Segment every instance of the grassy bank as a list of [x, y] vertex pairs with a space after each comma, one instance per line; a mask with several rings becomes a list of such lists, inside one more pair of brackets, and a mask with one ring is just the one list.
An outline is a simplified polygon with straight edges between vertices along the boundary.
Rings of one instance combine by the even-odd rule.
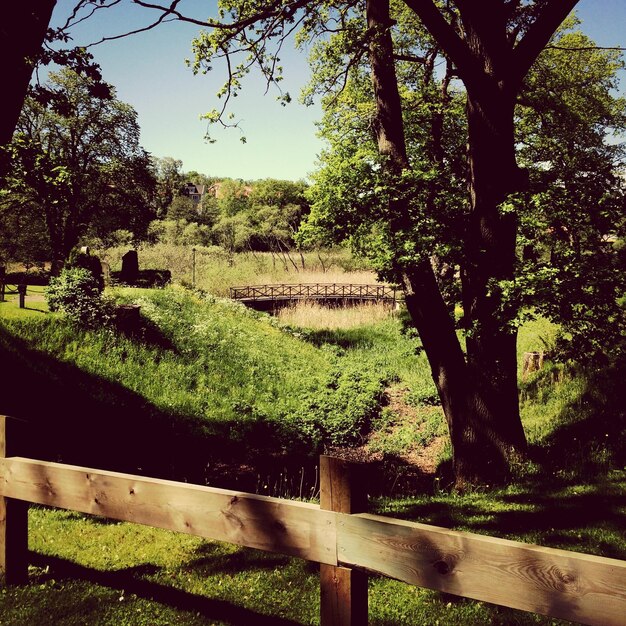
[[[402, 338], [397, 321], [390, 320], [377, 329], [357, 328], [335, 335], [285, 326], [273, 318], [249, 310], [237, 304], [177, 288], [162, 290], [123, 289], [116, 292], [118, 302], [140, 305], [143, 323], [131, 336], [110, 330], [79, 330], [55, 314], [23, 319], [0, 318], [0, 349], [16, 366], [9, 372], [8, 389], [27, 381], [40, 391], [25, 404], [20, 396], [5, 399], [5, 412], [32, 420], [31, 446], [36, 454], [106, 467], [113, 455], [119, 467], [113, 469], [156, 471], [156, 475], [201, 482], [214, 479], [222, 465], [260, 467], [287, 464], [290, 471], [298, 471], [326, 447], [358, 445], [367, 434], [379, 414], [386, 386], [399, 377], [397, 369], [403, 358], [415, 362], [407, 369], [423, 371], [412, 340]], [[51, 409], [58, 418], [53, 423], [47, 418]], [[246, 475], [246, 486], [259, 477]], [[89, 440], [97, 428], [99, 442]], [[150, 432], [150, 449], [143, 443]]]
[[[589, 372], [551, 364], [521, 380], [522, 412], [531, 447], [531, 461], [517, 468], [515, 481], [506, 488], [457, 495], [446, 492], [445, 471], [423, 477], [412, 473], [407, 451], [417, 452], [446, 433], [420, 342], [403, 334], [399, 318], [354, 311], [352, 321], [319, 322], [319, 311], [293, 311], [294, 317], [277, 320], [210, 296], [173, 288], [160, 291], [118, 289], [117, 300], [141, 305], [142, 325], [128, 336], [108, 330], [80, 332], [52, 313], [18, 318], [0, 316], [0, 358], [11, 366], [4, 376], [5, 390], [31, 388], [33, 393], [4, 394], [5, 413], [29, 418], [29, 453], [84, 465], [192, 480], [282, 496], [315, 497], [315, 453], [327, 449], [370, 449], [379, 479], [370, 484], [372, 510], [397, 517], [622, 559], [626, 558], [624, 534], [626, 472], [623, 367]], [[319, 586], [316, 567], [301, 561], [133, 525], [34, 507], [30, 513], [31, 584], [0, 593], [0, 625], [150, 624], [318, 624]], [[370, 623], [384, 625], [565, 624], [559, 621], [464, 600], [375, 577], [370, 582]], [[539, 350], [552, 339], [554, 328], [539, 320], [521, 329], [519, 352]]]

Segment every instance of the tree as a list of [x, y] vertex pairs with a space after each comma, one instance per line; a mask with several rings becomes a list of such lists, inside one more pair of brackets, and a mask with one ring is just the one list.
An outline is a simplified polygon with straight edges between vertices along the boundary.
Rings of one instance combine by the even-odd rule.
[[216, 189], [216, 202], [219, 213], [224, 216], [232, 217], [244, 211], [248, 207], [247, 186], [242, 180], [224, 179], [217, 184]]
[[303, 181], [297, 182], [270, 179], [253, 182], [248, 198], [250, 222], [254, 231], [250, 244], [252, 248], [257, 250], [270, 251], [275, 262], [275, 255], [279, 256], [285, 266], [292, 265], [298, 271], [298, 267], [291, 257], [289, 253], [296, 243], [295, 236], [302, 221], [309, 210], [308, 202], [305, 197], [307, 186]]
[[153, 157], [152, 161], [154, 173], [157, 182], [156, 199], [157, 217], [163, 218], [171, 205], [175, 196], [179, 194], [183, 186], [185, 177], [182, 171], [182, 161], [169, 157], [157, 158]]
[[[513, 321], [517, 311], [503, 308], [500, 283], [515, 279], [517, 220], [514, 210], [502, 211], [501, 206], [511, 195], [526, 188], [529, 179], [516, 162], [514, 120], [516, 99], [528, 70], [561, 22], [576, 4], [576, 0], [539, 0], [532, 2], [489, 0], [480, 3], [458, 0], [441, 6], [430, 0], [408, 0], [390, 5], [388, 0], [313, 3], [296, 0], [277, 3], [231, 2], [228, 8], [229, 26], [202, 34], [195, 42], [197, 72], [206, 69], [214, 58], [243, 51], [249, 55], [238, 65], [230, 63], [231, 73], [223, 92], [227, 99], [239, 86], [240, 79], [255, 62], [270, 82], [280, 76], [278, 52], [287, 35], [301, 25], [304, 40], [336, 34], [346, 43], [340, 54], [345, 70], [336, 76], [336, 83], [344, 84], [353, 66], [365, 58], [369, 67], [375, 107], [371, 127], [376, 139], [385, 183], [382, 189], [388, 199], [388, 229], [394, 245], [393, 258], [395, 276], [405, 293], [408, 310], [421, 338], [443, 406], [451, 436], [457, 484], [502, 478], [514, 453], [525, 451], [526, 441], [519, 414], [516, 374], [516, 335]], [[404, 121], [396, 65], [401, 57], [422, 61], [425, 54], [406, 55], [395, 49], [392, 35], [397, 16], [406, 6], [421, 22], [465, 86], [467, 115], [469, 210], [465, 226], [461, 272], [465, 321], [468, 329], [465, 353], [461, 347], [428, 253], [409, 244], [413, 227], [411, 162], [406, 144], [407, 128]], [[366, 28], [354, 28], [354, 16], [366, 22]], [[220, 111], [215, 111], [212, 119], [220, 120]]]
[[4, 265], [10, 261], [22, 263], [26, 268], [39, 265], [43, 267], [46, 260], [50, 259], [50, 251], [47, 239], [45, 235], [45, 223], [35, 204], [24, 202], [18, 205], [9, 205], [0, 201], [0, 265]]
[[199, 221], [198, 206], [189, 197], [177, 195], [173, 199], [167, 211], [167, 219], [174, 220], [178, 220], [183, 219], [187, 221]]
[[88, 234], [102, 235], [120, 228], [132, 229], [139, 236], [145, 233], [152, 214], [151, 203], [154, 181], [149, 168], [149, 158], [139, 145], [139, 129], [136, 112], [132, 108], [112, 97], [94, 98], [91, 91], [92, 80], [67, 69], [51, 74], [48, 87], [50, 98], [46, 106], [30, 97], [25, 101], [13, 142], [9, 145], [10, 169], [2, 195], [2, 203], [11, 206], [25, 202], [38, 208], [45, 220], [48, 240], [55, 264], [66, 259], [81, 237]]
[[[582, 360], [603, 361], [624, 342], [624, 314], [616, 298], [624, 293], [624, 272], [620, 270], [621, 260], [607, 241], [615, 237], [623, 223], [624, 191], [617, 168], [623, 160], [623, 146], [616, 140], [624, 126], [624, 99], [615, 97], [617, 71], [623, 67], [619, 51], [599, 49], [580, 32], [566, 32], [576, 24], [571, 19], [531, 69], [519, 96], [516, 117], [516, 142], [520, 161], [528, 168], [531, 184], [527, 192], [508, 199], [520, 218], [515, 282], [500, 282], [503, 308], [528, 314], [529, 308], [559, 323], [568, 342], [567, 354]], [[460, 101], [463, 94], [447, 85], [448, 73], [435, 77], [432, 71], [432, 55], [426, 52], [423, 63], [397, 63], [405, 125], [407, 153], [412, 164], [411, 203], [413, 230], [403, 237], [403, 256], [409, 254], [409, 244], [430, 253], [438, 282], [450, 311], [461, 303], [455, 269], [462, 264], [464, 226], [469, 216], [469, 204], [464, 188], [464, 116]], [[370, 139], [374, 105], [365, 62], [352, 68], [350, 80], [339, 92], [330, 90], [324, 98], [325, 115], [320, 124], [321, 134], [329, 142], [310, 192], [314, 210], [302, 236], [330, 236], [334, 242], [351, 238], [352, 244], [375, 261], [379, 270], [393, 278], [394, 255], [386, 225], [389, 221], [380, 190], [385, 186], [381, 164]], [[324, 90], [325, 77], [337, 75], [340, 42], [329, 39], [313, 49], [313, 85]], [[406, 48], [407, 33], [415, 33], [425, 51], [435, 48], [404, 14], [398, 21], [393, 44], [403, 49], [403, 58], [416, 58]], [[437, 190], [437, 180], [446, 182]]]
[[251, 237], [253, 233], [248, 217], [244, 212], [233, 215], [222, 215], [217, 221], [213, 227], [213, 236], [216, 242], [226, 250], [232, 264], [234, 253], [240, 251], [247, 249]]
[[[625, 191], [622, 170], [625, 153], [621, 139], [626, 128], [626, 99], [616, 96], [617, 72], [625, 67], [619, 51], [596, 49], [593, 42], [580, 31], [563, 31], [539, 58], [529, 73], [519, 99], [517, 132], [520, 160], [530, 172], [530, 200], [520, 204], [520, 244], [523, 250], [516, 286], [511, 289], [513, 296], [559, 324], [562, 330], [559, 352], [583, 362], [605, 363], [623, 352], [626, 333], [626, 319], [619, 300], [626, 291], [624, 260], [615, 250], [616, 241], [623, 235]], [[573, 28], [577, 23], [570, 19], [566, 27]]]
[[[526, 448], [517, 399], [514, 308], [503, 309], [503, 285], [515, 279], [518, 217], [508, 197], [527, 188], [528, 178], [516, 162], [514, 120], [516, 99], [528, 70], [561, 22], [576, 4], [576, 0], [485, 0], [481, 3], [457, 0], [440, 5], [431, 0], [410, 0], [390, 6], [388, 0], [349, 0], [345, 2], [312, 2], [308, 0], [278, 0], [267, 3], [234, 0], [222, 9], [220, 20], [209, 22], [213, 30], [202, 35], [194, 42], [196, 56], [195, 71], [208, 71], [215, 57], [227, 57], [229, 70], [222, 109], [208, 114], [208, 120], [221, 123], [231, 96], [240, 88], [240, 79], [256, 64], [269, 82], [279, 83], [282, 71], [278, 54], [285, 40], [300, 26], [304, 39], [341, 33], [350, 45], [343, 57], [346, 70], [335, 78], [340, 84], [356, 61], [367, 55], [374, 93], [375, 113], [372, 124], [384, 173], [384, 192], [388, 198], [388, 229], [395, 244], [394, 271], [405, 292], [408, 309], [423, 341], [451, 433], [457, 482], [493, 480], [505, 472], [513, 452]], [[406, 7], [418, 17], [464, 84], [467, 96], [469, 213], [466, 223], [461, 271], [465, 319], [469, 332], [466, 354], [461, 348], [432, 264], [427, 253], [404, 255], [404, 245], [414, 223], [411, 208], [412, 166], [406, 144], [407, 130], [404, 123], [396, 70], [397, 56], [392, 37], [395, 15]], [[351, 30], [352, 16], [366, 20], [365, 39]], [[162, 8], [151, 4], [164, 16], [182, 17], [174, 4]], [[238, 64], [230, 62], [235, 53], [244, 52], [244, 60]], [[289, 101], [289, 94], [281, 94], [283, 101]]]
[[283, 207], [287, 205], [299, 205], [306, 206], [307, 202], [305, 196], [307, 185], [302, 181], [297, 182], [269, 178], [256, 181], [252, 184], [248, 197], [249, 204], [252, 206], [259, 205]]
[[[0, 146], [4, 146], [11, 140], [21, 109], [34, 66], [34, 61], [40, 53], [48, 24], [57, 0], [39, 0], [29, 3], [10, 3], [3, 7], [3, 19], [0, 28], [0, 57], [3, 61], [0, 77], [3, 87], [3, 114], [0, 118]], [[19, 37], [15, 37], [15, 25], [23, 25]]]

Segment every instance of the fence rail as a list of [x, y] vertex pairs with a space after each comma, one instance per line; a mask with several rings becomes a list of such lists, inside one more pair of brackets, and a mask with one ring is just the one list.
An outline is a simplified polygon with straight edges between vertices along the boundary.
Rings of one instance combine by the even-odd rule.
[[396, 302], [396, 289], [385, 285], [366, 284], [320, 283], [303, 283], [301, 284], [273, 284], [230, 287], [230, 298], [236, 300], [246, 300], [250, 301], [265, 300], [346, 299], [389, 301]]
[[9, 456], [11, 440], [7, 421], [0, 416], [0, 569], [7, 583], [27, 580], [27, 523], [25, 502], [37, 503], [177, 531], [254, 548], [294, 556], [321, 563], [321, 622], [323, 626], [367, 624], [367, 579], [364, 572], [373, 572], [415, 585], [514, 608], [594, 625], [611, 626], [623, 625], [626, 612], [626, 562], [613, 559], [538, 546], [363, 513], [364, 495], [354, 491], [358, 469], [330, 456], [320, 458], [321, 504], [317, 505], [164, 480]]

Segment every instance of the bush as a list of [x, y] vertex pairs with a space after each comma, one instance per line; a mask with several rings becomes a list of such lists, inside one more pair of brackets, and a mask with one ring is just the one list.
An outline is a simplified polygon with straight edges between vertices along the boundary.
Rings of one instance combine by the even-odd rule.
[[79, 251], [75, 249], [71, 252], [65, 268], [81, 268], [86, 270], [91, 273], [96, 282], [99, 291], [102, 292], [104, 288], [104, 279], [102, 271], [102, 265], [99, 257]]
[[51, 311], [60, 311], [73, 321], [87, 327], [95, 327], [105, 325], [112, 319], [112, 307], [108, 300], [102, 298], [100, 284], [91, 271], [81, 267], [65, 268], [58, 277], [51, 278], [48, 286], [45, 291], [48, 306]]
[[[337, 445], [349, 445], [361, 443], [373, 420], [379, 412], [386, 381], [383, 374], [367, 370], [363, 371], [358, 365], [347, 365], [338, 363], [329, 374], [324, 387], [315, 390], [305, 401], [306, 409], [304, 413], [313, 417], [315, 426], [319, 431], [318, 436], [324, 444]], [[311, 430], [311, 424], [303, 425]]]

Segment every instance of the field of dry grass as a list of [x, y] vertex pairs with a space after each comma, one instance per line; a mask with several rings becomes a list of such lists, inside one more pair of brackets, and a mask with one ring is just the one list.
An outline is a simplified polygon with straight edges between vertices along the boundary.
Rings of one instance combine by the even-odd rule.
[[347, 329], [374, 324], [390, 317], [394, 312], [389, 304], [377, 303], [368, 303], [350, 307], [329, 308], [310, 301], [303, 301], [282, 309], [277, 314], [278, 318], [283, 322], [293, 326], [312, 329]]

